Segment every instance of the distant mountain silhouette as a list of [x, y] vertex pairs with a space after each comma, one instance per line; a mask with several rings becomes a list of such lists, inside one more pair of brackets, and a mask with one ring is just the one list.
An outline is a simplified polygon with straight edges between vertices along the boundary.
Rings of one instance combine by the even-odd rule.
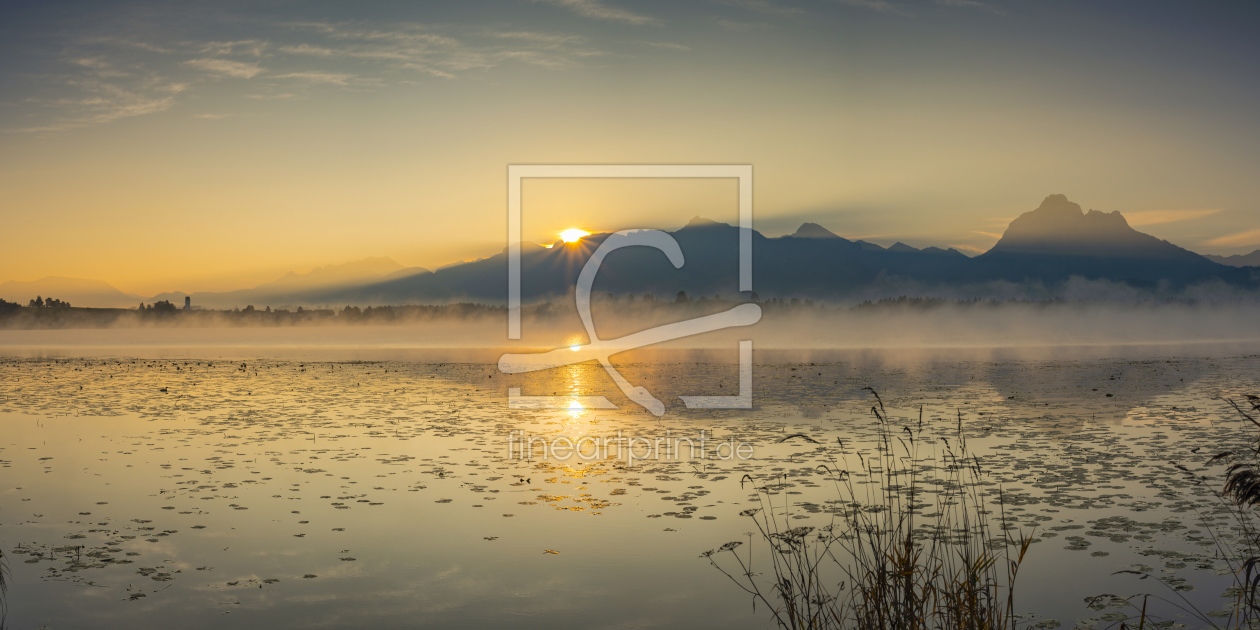
[[[164, 293], [153, 297], [152, 301], [165, 300], [181, 303], [186, 295], [191, 295], [193, 305], [205, 308], [232, 308], [252, 305], [258, 308], [271, 307], [322, 306], [346, 306], [344, 296], [364, 287], [383, 282], [433, 273], [427, 269], [417, 267], [405, 268], [389, 258], [367, 258], [342, 264], [324, 266], [302, 274], [290, 272], [278, 279], [249, 289], [224, 292], [201, 292], [190, 294], [179, 292]], [[376, 295], [368, 297], [368, 301], [352, 303], [382, 304], [401, 302], [398, 296]]]
[[[1039, 284], [1050, 289], [1074, 276], [1128, 283], [1136, 287], [1177, 289], [1197, 282], [1217, 280], [1237, 286], [1255, 287], [1257, 283], [1251, 271], [1225, 266], [1160, 239], [1133, 230], [1119, 213], [1086, 212], [1062, 195], [1050, 195], [1038, 208], [1015, 219], [992, 250], [972, 259], [954, 249], [916, 248], [899, 242], [887, 248], [865, 241], [845, 239], [818, 224], [806, 223], [791, 235], [771, 239], [753, 231], [754, 288], [761, 297], [809, 297], [819, 299], [840, 299], [874, 295], [903, 286], [934, 287], [965, 295], [976, 287], [996, 281]], [[693, 297], [720, 295], [737, 298], [739, 228], [697, 216], [672, 233], [687, 259], [682, 269], [675, 269], [660, 251], [638, 247], [617, 251], [604, 261], [594, 284], [595, 293], [652, 294], [668, 300], [681, 290]], [[507, 257], [502, 252], [487, 258], [400, 277], [386, 277], [355, 285], [287, 295], [289, 301], [305, 300], [307, 305], [383, 304], [467, 301], [504, 303], [507, 293]], [[556, 242], [551, 248], [523, 242], [521, 258], [522, 298], [527, 302], [566, 296], [587, 258], [608, 234], [593, 234], [575, 243]], [[256, 305], [268, 302], [255, 296], [249, 300]]]
[[1011, 222], [1000, 240], [988, 253], [1013, 253], [1074, 256], [1097, 256], [1197, 260], [1202, 257], [1172, 244], [1132, 229], [1119, 211], [1106, 213], [1095, 210], [1084, 213], [1079, 205], [1070, 201], [1062, 193], [1048, 196], [1036, 210], [1024, 213]]
[[0, 284], [0, 298], [24, 305], [38, 296], [51, 297], [68, 302], [74, 306], [109, 307], [120, 307], [135, 306], [144, 298], [124, 293], [106, 282], [97, 280], [51, 276], [32, 281], [10, 281]]
[[1240, 267], [1251, 266], [1260, 267], [1260, 249], [1245, 255], [1220, 256], [1216, 255], [1205, 255], [1205, 257], [1215, 262], [1229, 266]]
[[[1260, 283], [1260, 272], [1252, 268], [1227, 266], [1131, 228], [1120, 213], [1086, 212], [1062, 195], [1049, 195], [1039, 207], [1014, 219], [994, 248], [972, 259], [956, 250], [931, 247], [920, 249], [898, 242], [887, 248], [870, 242], [846, 239], [816, 223], [805, 223], [792, 234], [772, 239], [752, 231], [754, 287], [760, 297], [805, 297], [817, 299], [861, 299], [927, 291], [959, 297], [985, 297], [985, 287], [1036, 287], [1035, 295], [1050, 296], [1072, 277], [1125, 283], [1140, 288], [1176, 291], [1195, 283], [1216, 282], [1254, 290]], [[208, 308], [257, 307], [329, 307], [464, 301], [503, 304], [507, 295], [507, 250], [485, 258], [435, 269], [403, 268], [387, 257], [323, 267], [304, 274], [292, 273], [252, 289], [192, 295], [193, 305]], [[594, 284], [595, 293], [646, 294], [670, 300], [681, 290], [694, 298], [717, 295], [738, 299], [739, 228], [697, 216], [672, 234], [686, 256], [683, 268], [675, 269], [661, 252], [641, 246], [619, 250], [605, 259]], [[526, 242], [521, 245], [522, 297], [527, 303], [569, 295], [587, 258], [608, 234], [593, 234], [573, 243], [557, 242], [548, 247]], [[10, 282], [0, 286], [0, 296], [24, 303], [37, 294], [68, 300], [76, 305], [133, 305], [141, 300], [98, 282], [94, 293], [43, 284]], [[146, 301], [167, 300], [181, 304], [185, 293], [165, 293]]]
[[1015, 281], [1035, 280], [1047, 283], [1059, 282], [1072, 276], [1119, 281], [1143, 288], [1151, 288], [1162, 283], [1168, 286], [1180, 286], [1198, 281], [1217, 279], [1237, 284], [1250, 284], [1251, 275], [1221, 265], [1193, 252], [1133, 229], [1119, 212], [1082, 211], [1081, 207], [1059, 193], [1047, 197], [1037, 209], [1023, 214], [1013, 220], [995, 247], [976, 258], [980, 277]]
[[254, 290], [267, 290], [288, 291], [351, 285], [378, 280], [404, 270], [403, 266], [388, 257], [368, 258], [338, 265], [323, 266], [303, 274], [291, 272], [274, 281], [257, 286]]
[[833, 233], [817, 223], [805, 222], [791, 236], [797, 238], [840, 238], [837, 234]]

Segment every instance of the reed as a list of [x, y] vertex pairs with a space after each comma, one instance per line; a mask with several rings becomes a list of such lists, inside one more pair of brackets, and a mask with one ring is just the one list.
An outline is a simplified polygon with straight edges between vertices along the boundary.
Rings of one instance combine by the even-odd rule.
[[[1019, 567], [1032, 544], [1032, 535], [1013, 535], [1006, 521], [1001, 491], [988, 492], [979, 458], [968, 450], [960, 414], [950, 436], [926, 435], [921, 408], [918, 423], [899, 423], [890, 418], [877, 392], [868, 388], [874, 401], [871, 411], [880, 425], [874, 456], [846, 452], [838, 439], [836, 446], [820, 445], [832, 465], [823, 467], [838, 497], [827, 525], [790, 527], [793, 506], [785, 492], [789, 479], [782, 475], [757, 488], [761, 507], [742, 512], [757, 525], [745, 555], [736, 550], [744, 543], [736, 540], [701, 555], [771, 613], [780, 628], [801, 629], [916, 630], [925, 629], [994, 630], [1015, 627], [1015, 583]], [[769, 564], [764, 574], [755, 570], [754, 542], [768, 546]], [[996, 527], [991, 504], [999, 509]], [[775, 506], [776, 494], [784, 498]]]
[[7, 594], [8, 582], [10, 575], [3, 550], [0, 548], [0, 630], [4, 630], [7, 626], [6, 624], [7, 616]]
[[[1212, 490], [1216, 496], [1230, 505], [1236, 526], [1242, 534], [1237, 549], [1222, 541], [1224, 537], [1212, 532], [1219, 549], [1230, 564], [1234, 577], [1232, 616], [1225, 621], [1227, 628], [1247, 628], [1260, 626], [1260, 530], [1256, 523], [1255, 506], [1260, 505], [1260, 432], [1238, 449], [1220, 453], [1209, 459], [1209, 463], [1218, 462], [1226, 463], [1225, 481], [1220, 491]], [[1232, 399], [1226, 399], [1233, 410], [1254, 428], [1260, 428], [1260, 397], [1248, 395], [1245, 403], [1241, 405]]]

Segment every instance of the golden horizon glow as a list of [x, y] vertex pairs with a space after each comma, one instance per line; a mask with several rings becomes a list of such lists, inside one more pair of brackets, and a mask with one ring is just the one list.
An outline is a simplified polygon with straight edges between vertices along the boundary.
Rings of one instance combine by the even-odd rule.
[[589, 232], [575, 228], [571, 228], [558, 233], [564, 242], [569, 243], [573, 243], [590, 234]]
[[[756, 164], [756, 230], [769, 238], [792, 233], [806, 221], [843, 234], [879, 234], [878, 242], [986, 251], [1006, 224], [993, 219], [1028, 213], [1049, 193], [1062, 193], [1088, 210], [1119, 211], [1139, 230], [1201, 253], [1245, 254], [1260, 246], [1260, 213], [1250, 169], [1260, 151], [1250, 139], [1260, 132], [1247, 82], [1255, 73], [1232, 52], [1251, 41], [1232, 25], [1252, 19], [1250, 6], [1217, 10], [1152, 6], [1152, 20], [1173, 30], [1128, 29], [1127, 12], [1106, 7], [1004, 8], [1002, 19], [990, 19], [977, 2], [818, 2], [806, 20], [759, 0], [643, 8], [642, 22], [595, 15], [596, 2], [565, 1], [513, 4], [511, 25], [463, 3], [386, 3], [348, 17], [305, 3], [204, 7], [193, 13], [149, 1], [100, 7], [89, 21], [44, 3], [6, 18], [29, 37], [12, 41], [10, 53], [30, 62], [5, 75], [5, 110], [0, 115], [0, 190], [9, 240], [0, 252], [0, 283], [57, 277], [96, 280], [112, 285], [77, 306], [130, 305], [166, 292], [231, 292], [274, 281], [287, 273], [377, 256], [428, 269], [493, 255], [505, 246], [505, 167], [515, 164]], [[522, 243], [562, 243], [553, 225], [675, 230], [695, 216], [737, 224], [739, 183], [727, 178], [529, 178], [521, 179]], [[1045, 24], [1074, 24], [1083, 10], [1104, 26], [1074, 38], [1072, 56], [1045, 56], [1062, 44], [1062, 30]], [[1116, 50], [1141, 50], [1118, 83], [1110, 63]], [[1166, 98], [1167, 85], [1195, 85], [1193, 99]], [[774, 27], [748, 38], [752, 9]], [[1199, 28], [1175, 31], [1185, 14], [1204, 20]], [[915, 4], [916, 19], [886, 7]], [[1083, 91], [1093, 97], [1065, 102], [1055, 96]], [[421, 32], [441, 46], [413, 46]]]

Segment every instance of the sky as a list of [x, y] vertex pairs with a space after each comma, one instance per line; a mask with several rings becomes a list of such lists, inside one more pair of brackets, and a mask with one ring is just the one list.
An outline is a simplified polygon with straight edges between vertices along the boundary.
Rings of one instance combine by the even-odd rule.
[[[286, 272], [377, 256], [428, 268], [497, 253], [506, 245], [508, 164], [753, 164], [755, 228], [771, 237], [791, 232], [809, 220], [847, 237], [985, 252], [1010, 220], [1058, 192], [1087, 208], [1123, 212], [1136, 228], [1201, 253], [1240, 254], [1260, 248], [1260, 41], [1252, 36], [1260, 14], [1257, 3], [922, 0], [709, 0], [666, 2], [615, 0], [509, 0], [501, 2], [30, 3], [6, 8], [0, 31], [0, 211], [4, 226], [0, 282], [53, 275], [104, 280], [131, 294], [231, 290], [270, 281]], [[547, 243], [568, 227], [599, 231], [635, 227], [678, 228], [695, 215], [736, 222], [736, 190], [732, 181], [593, 181], [528, 181], [523, 196], [525, 240]]]

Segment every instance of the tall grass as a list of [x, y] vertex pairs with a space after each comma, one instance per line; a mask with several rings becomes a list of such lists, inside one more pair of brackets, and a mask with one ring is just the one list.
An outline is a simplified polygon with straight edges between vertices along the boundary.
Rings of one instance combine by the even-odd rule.
[[[1220, 491], [1213, 490], [1214, 494], [1235, 508], [1231, 513], [1241, 534], [1240, 549], [1228, 548], [1214, 532], [1214, 536], [1233, 572], [1234, 579], [1232, 616], [1228, 619], [1225, 627], [1246, 628], [1260, 625], [1260, 530], [1256, 525], [1254, 508], [1260, 504], [1260, 433], [1238, 450], [1222, 452], [1212, 457], [1209, 462], [1223, 462], [1228, 464], [1225, 473], [1225, 481]], [[1248, 394], [1242, 406], [1230, 398], [1226, 400], [1238, 414], [1255, 428], [1259, 428], [1260, 398]]]
[[6, 627], [7, 611], [7, 596], [8, 580], [10, 576], [4, 553], [0, 548], [0, 630], [2, 630]]
[[[779, 627], [794, 629], [918, 630], [927, 628], [981, 630], [1015, 628], [1015, 579], [1033, 538], [1007, 529], [1001, 492], [988, 493], [980, 460], [968, 450], [960, 416], [949, 437], [926, 434], [920, 409], [918, 423], [899, 423], [891, 419], [877, 393], [869, 388], [874, 401], [871, 411], [879, 425], [876, 453], [870, 457], [846, 452], [840, 440], [835, 447], [820, 445], [832, 466], [823, 466], [837, 494], [827, 525], [790, 527], [793, 507], [786, 493], [788, 478], [783, 475], [757, 488], [761, 507], [742, 512], [757, 526], [744, 555], [737, 550], [744, 542], [734, 541], [702, 554], [720, 571], [771, 612]], [[770, 566], [759, 573], [753, 546], [768, 545]], [[990, 504], [998, 506], [998, 524], [995, 528]]]

